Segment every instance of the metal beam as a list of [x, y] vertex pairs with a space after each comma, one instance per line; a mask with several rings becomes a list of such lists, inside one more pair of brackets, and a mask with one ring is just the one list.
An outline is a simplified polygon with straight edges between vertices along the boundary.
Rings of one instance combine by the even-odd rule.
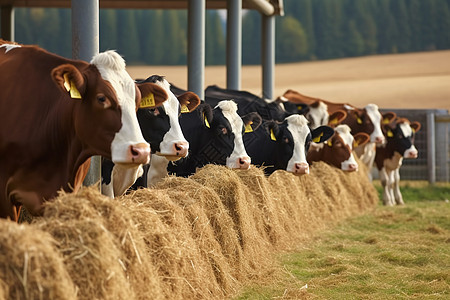
[[273, 5], [267, 0], [246, 0], [246, 4], [251, 8], [257, 10], [263, 15], [267, 16], [271, 16], [275, 14], [275, 9]]
[[15, 39], [14, 26], [14, 7], [10, 5], [0, 6], [0, 10], [1, 14], [0, 17], [1, 25], [0, 23], [1, 31], [1, 38], [5, 40], [12, 41], [16, 40]]
[[435, 149], [436, 151], [435, 144], [435, 115], [433, 112], [429, 112], [428, 114], [427, 112], [427, 159], [428, 179], [429, 183], [433, 185], [436, 181], [436, 154]]
[[198, 95], [200, 99], [204, 99], [204, 91], [205, 47], [205, 0], [189, 0], [188, 17], [188, 89]]
[[267, 16], [263, 15], [262, 18], [262, 77], [262, 95], [264, 99], [273, 99], [274, 94], [275, 62], [275, 16]]
[[[71, 2], [72, 8], [72, 55], [73, 59], [78, 59], [90, 62], [94, 55], [99, 54], [99, 0], [78, 0]], [[85, 185], [92, 185], [101, 181], [101, 156], [95, 156], [91, 158], [91, 163], [89, 171], [83, 183]]]
[[229, 0], [227, 7], [227, 53], [226, 57], [227, 63], [227, 89], [241, 90], [241, 79], [242, 57], [242, 0]]

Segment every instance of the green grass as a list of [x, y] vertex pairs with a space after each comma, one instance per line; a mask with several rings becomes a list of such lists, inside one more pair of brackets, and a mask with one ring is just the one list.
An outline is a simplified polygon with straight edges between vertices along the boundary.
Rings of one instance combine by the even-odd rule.
[[[388, 207], [378, 206], [373, 213], [349, 219], [304, 244], [295, 252], [282, 255], [279, 258], [280, 274], [264, 283], [246, 287], [236, 299], [450, 299], [450, 203], [442, 200], [449, 199], [449, 187], [444, 185], [437, 188], [420, 187], [416, 185], [404, 186], [405, 207]], [[405, 195], [409, 193], [420, 193], [426, 201], [422, 201]]]

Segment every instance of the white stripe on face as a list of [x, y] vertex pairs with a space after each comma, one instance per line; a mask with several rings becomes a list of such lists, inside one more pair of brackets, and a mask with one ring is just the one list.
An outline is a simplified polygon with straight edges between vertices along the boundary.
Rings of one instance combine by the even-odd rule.
[[13, 49], [22, 47], [20, 45], [10, 44], [2, 44], [4, 45], [0, 45], [0, 48], [4, 48], [6, 49], [5, 52], [6, 53]]
[[226, 166], [230, 168], [239, 168], [240, 166], [238, 162], [241, 159], [247, 160], [250, 164], [250, 159], [245, 149], [243, 141], [242, 132], [244, 124], [241, 117], [237, 113], [237, 106], [235, 102], [231, 101], [222, 101], [215, 107], [219, 107], [221, 109], [224, 116], [227, 119], [231, 126], [232, 132], [234, 135], [234, 146], [233, 151], [230, 156], [226, 158]]
[[120, 55], [113, 51], [106, 51], [95, 56], [91, 62], [91, 64], [95, 65], [99, 71], [103, 79], [111, 84], [114, 89], [121, 109], [122, 116], [122, 126], [119, 131], [115, 135], [111, 145], [111, 149], [112, 161], [116, 163], [125, 163], [129, 162], [129, 157], [128, 152], [131, 145], [143, 144], [147, 144], [143, 137], [137, 120], [135, 99], [136, 93], [135, 83], [125, 69], [125, 62]]
[[321, 102], [320, 102], [318, 106], [316, 107], [310, 107], [308, 114], [308, 116], [310, 120], [310, 127], [311, 129], [315, 129], [320, 126], [323, 125], [327, 125], [329, 120], [329, 116], [327, 108], [327, 105]]
[[299, 164], [302, 163], [307, 164], [306, 158], [305, 147], [306, 138], [310, 132], [310, 130], [307, 124], [308, 122], [304, 116], [300, 115], [291, 115], [285, 119], [288, 124], [287, 128], [291, 134], [294, 141], [294, 145], [293, 154], [287, 165], [286, 171], [291, 172], [295, 172], [295, 164]]
[[169, 99], [163, 103], [164, 109], [169, 118], [170, 127], [168, 132], [164, 136], [162, 141], [160, 144], [160, 151], [158, 155], [176, 156], [174, 144], [184, 142], [188, 149], [189, 145], [182, 132], [179, 122], [178, 114], [180, 105], [179, 101], [176, 97], [170, 90], [170, 85], [165, 78], [163, 81], [156, 81], [155, 83], [165, 89], [169, 96]]
[[340, 125], [335, 128], [335, 133], [339, 135], [343, 141], [345, 146], [348, 146], [350, 150], [350, 157], [346, 160], [341, 163], [341, 169], [344, 171], [355, 170], [349, 166], [353, 166], [352, 165], [357, 167], [358, 165], [355, 159], [352, 151], [353, 149], [353, 145], [354, 139], [351, 133], [350, 132], [350, 128], [346, 125]]
[[382, 116], [378, 109], [378, 106], [374, 104], [368, 104], [365, 108], [366, 111], [370, 119], [374, 126], [374, 130], [370, 135], [370, 142], [375, 143], [377, 138], [381, 139], [381, 143], [383, 143], [385, 139], [381, 129], [381, 122]]

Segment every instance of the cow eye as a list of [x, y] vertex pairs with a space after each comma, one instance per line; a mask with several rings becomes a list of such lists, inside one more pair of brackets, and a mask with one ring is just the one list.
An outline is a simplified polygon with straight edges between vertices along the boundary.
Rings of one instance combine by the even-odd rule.
[[98, 94], [97, 99], [100, 103], [104, 103], [106, 101], [106, 97], [103, 95], [99, 95]]
[[226, 127], [222, 127], [224, 128], [221, 128], [221, 130], [224, 135], [228, 134], [228, 131]]

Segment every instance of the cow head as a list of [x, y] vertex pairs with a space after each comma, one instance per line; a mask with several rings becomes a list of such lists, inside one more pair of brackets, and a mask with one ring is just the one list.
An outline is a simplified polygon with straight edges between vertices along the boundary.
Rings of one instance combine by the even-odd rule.
[[418, 152], [414, 144], [415, 133], [420, 130], [421, 126], [419, 122], [414, 122], [410, 123], [409, 119], [403, 118], [398, 118], [394, 121], [389, 124], [385, 124], [383, 128], [385, 133], [388, 145], [393, 148], [394, 151], [399, 153], [402, 157], [407, 158], [417, 158]]
[[137, 113], [139, 124], [143, 133], [145, 140], [150, 143], [152, 151], [157, 155], [162, 156], [171, 161], [187, 156], [189, 147], [189, 143], [185, 138], [181, 129], [178, 118], [180, 113], [191, 112], [199, 105], [200, 101], [199, 97], [194, 93], [190, 92], [186, 92], [182, 94], [177, 98], [171, 90], [169, 82], [162, 76], [154, 75], [139, 83], [151, 82], [163, 88], [170, 98], [159, 107], [143, 107], [142, 104]]
[[365, 144], [370, 140], [369, 135], [365, 133], [358, 133], [352, 136], [350, 132], [350, 127], [346, 125], [340, 125], [335, 128], [335, 134], [325, 143], [320, 145], [322, 147], [316, 147], [308, 152], [308, 161], [323, 161], [344, 171], [355, 171], [359, 168], [352, 152], [353, 148], [357, 146], [361, 146]]
[[226, 144], [231, 151], [226, 158], [226, 166], [235, 169], [248, 169], [250, 166], [251, 160], [245, 149], [242, 137], [246, 130], [249, 131], [249, 125], [253, 131], [261, 124], [261, 117], [257, 114], [251, 113], [241, 117], [237, 113], [237, 107], [236, 103], [230, 100], [219, 101], [213, 112], [212, 122], [210, 122], [210, 128], [215, 138], [220, 140]]
[[369, 134], [371, 143], [375, 143], [379, 145], [384, 143], [385, 139], [383, 133], [381, 129], [382, 120], [382, 116], [379, 110], [377, 105], [373, 104], [367, 104], [364, 109], [360, 109], [347, 105], [343, 105], [347, 110], [348, 116], [344, 123], [349, 125], [352, 129], [352, 133], [357, 133], [361, 132]]
[[334, 131], [333, 129], [327, 126], [321, 126], [313, 130], [308, 127], [308, 122], [304, 116], [298, 115], [293, 115], [288, 117], [281, 123], [271, 121], [267, 122], [267, 129], [271, 140], [276, 143], [276, 149], [274, 155], [275, 158], [274, 169], [282, 169], [297, 175], [309, 174], [309, 165], [306, 159], [306, 155], [312, 141], [319, 143], [325, 141], [333, 135]]
[[94, 149], [94, 153], [111, 159], [115, 163], [138, 164], [147, 163], [149, 159], [150, 147], [145, 141], [139, 128], [136, 116], [136, 110], [142, 98], [152, 97], [156, 107], [160, 105], [167, 99], [167, 93], [161, 88], [154, 84], [148, 84], [137, 86], [125, 70], [125, 62], [121, 56], [112, 50], [95, 55], [89, 66], [81, 70], [70, 64], [61, 65], [53, 69], [51, 75], [56, 84], [66, 93], [71, 101], [81, 101], [73, 115], [76, 134], [83, 143]]

